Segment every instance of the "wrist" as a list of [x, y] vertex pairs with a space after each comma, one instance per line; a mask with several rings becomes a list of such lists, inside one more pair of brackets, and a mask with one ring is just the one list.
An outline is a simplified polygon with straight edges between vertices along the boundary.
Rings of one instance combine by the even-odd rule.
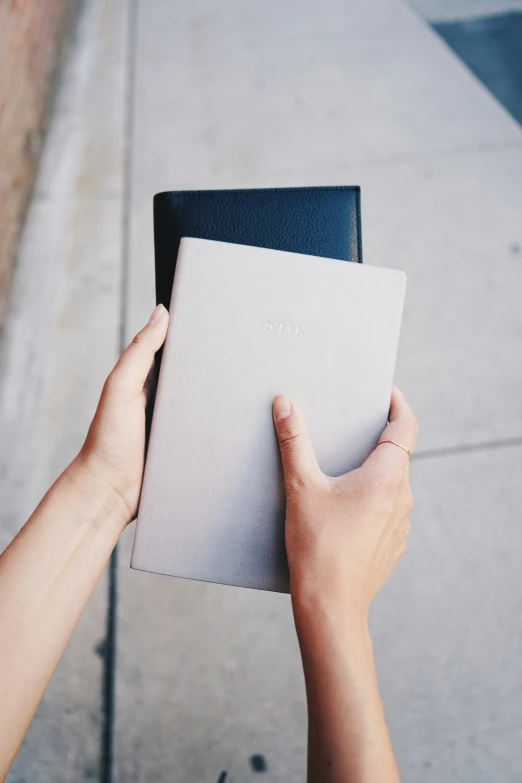
[[95, 526], [102, 525], [107, 529], [116, 529], [120, 534], [131, 520], [132, 515], [121, 495], [104, 480], [91, 459], [81, 451], [65, 470], [63, 477], [68, 484], [81, 496], [86, 515]]
[[338, 639], [343, 645], [348, 638], [352, 642], [371, 646], [368, 624], [368, 611], [335, 592], [315, 588], [310, 585], [301, 585], [297, 587], [292, 583], [292, 605], [296, 629], [301, 646], [310, 644], [321, 643], [330, 638]]

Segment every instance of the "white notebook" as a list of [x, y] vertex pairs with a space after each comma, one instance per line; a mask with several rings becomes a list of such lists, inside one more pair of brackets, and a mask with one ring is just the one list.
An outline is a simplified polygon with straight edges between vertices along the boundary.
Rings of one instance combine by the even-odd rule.
[[271, 411], [273, 397], [283, 392], [295, 398], [304, 413], [321, 469], [334, 476], [360, 466], [374, 447], [387, 421], [406, 282], [404, 272], [261, 248], [184, 237], [180, 243], [170, 310], [170, 324], [163, 353], [131, 563], [133, 568], [180, 577], [283, 592], [290, 588], [284, 542], [284, 493], [282, 469]]

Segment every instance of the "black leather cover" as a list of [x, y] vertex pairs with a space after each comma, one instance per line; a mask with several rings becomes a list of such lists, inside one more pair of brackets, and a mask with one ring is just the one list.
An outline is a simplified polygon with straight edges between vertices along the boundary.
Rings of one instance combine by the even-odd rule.
[[351, 261], [362, 263], [360, 208], [360, 188], [356, 186], [194, 191], [172, 191], [159, 193], [154, 198], [154, 216], [156, 295], [157, 302], [169, 307], [177, 255], [180, 239], [185, 236], [255, 246]]

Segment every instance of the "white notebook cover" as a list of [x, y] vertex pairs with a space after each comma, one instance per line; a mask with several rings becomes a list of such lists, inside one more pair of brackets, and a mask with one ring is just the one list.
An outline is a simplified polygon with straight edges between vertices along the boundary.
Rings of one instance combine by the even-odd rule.
[[179, 250], [170, 309], [170, 323], [163, 354], [131, 563], [132, 568], [187, 578], [288, 593], [289, 584], [284, 542], [284, 500], [283, 475], [271, 412], [273, 397], [283, 392], [295, 398], [304, 413], [321, 469], [334, 476], [359, 466], [375, 446], [387, 420], [406, 284], [404, 272], [291, 253], [184, 237]]

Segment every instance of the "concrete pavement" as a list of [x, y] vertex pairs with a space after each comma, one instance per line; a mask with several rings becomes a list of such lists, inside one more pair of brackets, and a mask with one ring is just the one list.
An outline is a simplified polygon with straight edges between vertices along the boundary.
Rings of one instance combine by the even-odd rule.
[[[123, 201], [124, 102], [126, 38], [126, 2], [96, 2], [85, 4], [71, 47], [54, 108], [17, 261], [3, 341], [2, 382], [0, 389], [0, 550], [10, 541], [49, 486], [77, 452], [82, 443], [105, 378], [119, 351]], [[107, 609], [107, 579], [102, 577], [65, 652], [8, 778], [11, 783], [67, 783], [100, 779], [100, 744], [103, 721], [103, 663], [100, 655], [105, 633]]]
[[[522, 135], [519, 127], [421, 18], [400, 0], [241, 3], [98, 0], [88, 5], [72, 55], [71, 84], [43, 166], [50, 197], [33, 203], [21, 255], [8, 338], [2, 408], [14, 435], [25, 435], [12, 460], [5, 454], [2, 482], [15, 487], [4, 526], [6, 542], [51, 475], [74, 453], [117, 345], [123, 218], [129, 250], [124, 270], [126, 340], [144, 323], [153, 305], [152, 195], [160, 189], [358, 183], [362, 185], [364, 262], [402, 268], [408, 273], [408, 294], [397, 376], [421, 420], [418, 456], [411, 466], [416, 505], [409, 553], [376, 603], [372, 619], [378, 668], [391, 729], [405, 783], [450, 780], [474, 783], [520, 780], [522, 666], [520, 488], [517, 484], [522, 461], [522, 408], [520, 390], [521, 280]], [[306, 717], [302, 676], [287, 597], [171, 579], [129, 571], [132, 529], [125, 534], [119, 551], [114, 781], [214, 782], [226, 770], [227, 782], [304, 780]], [[63, 660], [9, 781], [97, 780], [100, 730], [104, 720], [99, 657], [92, 651], [105, 632], [105, 588], [102, 584]], [[28, 472], [27, 441], [34, 430], [45, 433], [30, 451], [35, 486], [21, 505], [17, 499]], [[37, 291], [50, 291], [62, 279], [57, 306], [49, 307]], [[24, 383], [24, 368], [36, 353], [40, 375]], [[125, 97], [130, 98], [131, 120], [123, 137]], [[76, 224], [73, 214], [88, 221], [71, 247]], [[34, 393], [39, 377], [46, 378], [47, 396]], [[255, 771], [255, 754], [266, 759], [266, 773]], [[50, 242], [52, 261], [37, 261]], [[16, 396], [28, 407], [13, 415]], [[67, 707], [84, 718], [67, 722]], [[127, 170], [122, 162], [127, 139]]]
[[[514, 604], [498, 612], [508, 585], [522, 595], [517, 556], [521, 542], [514, 511], [521, 495], [514, 480], [522, 458], [520, 446], [491, 451], [479, 445], [522, 436], [519, 365], [512, 360], [520, 349], [521, 314], [518, 305], [522, 150], [520, 129], [438, 38], [409, 8], [397, 2], [302, 4], [222, 4], [173, 5], [157, 1], [139, 6], [137, 27], [128, 337], [141, 325], [152, 303], [152, 230], [149, 199], [154, 191], [170, 188], [353, 183], [362, 185], [365, 262], [401, 267], [408, 273], [409, 286], [398, 375], [422, 422], [418, 450], [426, 453], [475, 445], [477, 453], [449, 457], [439, 453], [414, 465], [413, 484], [418, 500], [410, 555], [375, 609], [376, 654], [404, 780], [489, 781], [502, 769], [503, 781], [518, 779], [516, 711], [522, 678], [515, 656], [495, 656], [494, 634], [505, 652], [521, 646], [521, 630]], [[305, 704], [287, 599], [131, 573], [127, 567], [132, 531], [128, 532], [120, 552], [115, 778], [129, 780], [215, 780], [223, 768], [232, 782], [256, 779], [247, 762], [252, 753], [263, 753], [268, 765], [267, 780], [302, 781], [305, 762]], [[493, 551], [488, 602], [483, 606], [484, 578]], [[481, 499], [489, 467], [492, 472], [490, 494]], [[146, 733], [136, 715], [146, 716]]]

